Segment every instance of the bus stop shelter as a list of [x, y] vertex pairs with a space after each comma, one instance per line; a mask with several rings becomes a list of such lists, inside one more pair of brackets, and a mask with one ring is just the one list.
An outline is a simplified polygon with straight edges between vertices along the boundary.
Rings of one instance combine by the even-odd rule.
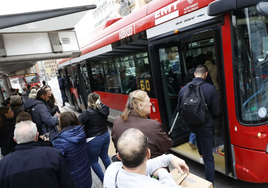
[[10, 91], [11, 85], [9, 78], [11, 74], [17, 71], [29, 68], [34, 65], [38, 61], [53, 59], [68, 58], [77, 57], [81, 55], [80, 47], [76, 35], [74, 27], [83, 17], [89, 10], [97, 8], [95, 5], [83, 5], [85, 6], [80, 6], [56, 9], [45, 10], [32, 12], [4, 15], [0, 15], [0, 79], [3, 81], [0, 85], [0, 102], [2, 103], [5, 99], [3, 93], [3, 87], [7, 91], [9, 96], [11, 95]]

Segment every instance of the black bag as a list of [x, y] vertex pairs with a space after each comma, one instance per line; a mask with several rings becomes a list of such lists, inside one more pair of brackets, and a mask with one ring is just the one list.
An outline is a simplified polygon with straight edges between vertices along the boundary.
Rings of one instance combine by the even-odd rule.
[[180, 109], [181, 115], [186, 124], [191, 126], [192, 125], [199, 125], [203, 123], [208, 119], [209, 115], [208, 107], [206, 103], [204, 95], [202, 90], [200, 87], [201, 84], [205, 83], [205, 81], [197, 83], [195, 83], [191, 82], [186, 85], [187, 89], [184, 94], [182, 98]]

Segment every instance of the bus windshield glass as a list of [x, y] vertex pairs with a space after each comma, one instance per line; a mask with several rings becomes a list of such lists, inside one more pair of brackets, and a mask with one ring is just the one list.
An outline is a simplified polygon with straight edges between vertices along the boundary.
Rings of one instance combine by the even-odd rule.
[[240, 121], [244, 124], [249, 126], [253, 126], [257, 124], [267, 122], [268, 92], [268, 32], [268, 19], [258, 13], [255, 6], [243, 9], [237, 10], [233, 12], [232, 20], [233, 24], [233, 45], [234, 55], [233, 59], [234, 65], [234, 71], [236, 94], [236, 98], [238, 106], [238, 116]]
[[38, 78], [37, 74], [28, 74], [30, 75], [25, 75], [25, 79], [27, 84], [38, 83], [39, 82], [39, 78]]

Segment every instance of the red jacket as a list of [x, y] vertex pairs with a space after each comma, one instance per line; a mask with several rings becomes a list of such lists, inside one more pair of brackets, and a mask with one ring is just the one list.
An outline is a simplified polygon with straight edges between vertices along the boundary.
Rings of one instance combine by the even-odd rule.
[[137, 116], [131, 115], [129, 113], [128, 121], [124, 121], [120, 116], [117, 116], [114, 121], [112, 132], [112, 140], [117, 151], [117, 142], [122, 133], [129, 128], [136, 128], [140, 130], [147, 138], [148, 136], [149, 147], [151, 151], [151, 158], [154, 158], [163, 154], [172, 146], [172, 142], [171, 140], [163, 130], [162, 124], [156, 121], [151, 119], [143, 118], [141, 116]]

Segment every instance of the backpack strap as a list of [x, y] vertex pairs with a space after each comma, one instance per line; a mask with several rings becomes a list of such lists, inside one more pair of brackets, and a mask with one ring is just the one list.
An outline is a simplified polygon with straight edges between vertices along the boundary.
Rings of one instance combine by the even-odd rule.
[[[204, 104], [206, 107], [206, 111], [209, 112], [209, 109], [207, 104], [206, 99], [203, 93], [203, 91], [200, 86], [201, 85], [204, 83], [206, 83], [206, 81], [202, 81], [197, 83], [196, 83], [198, 87], [199, 91], [199, 92], [201, 96], [205, 101], [201, 100], [203, 101], [200, 101], [206, 103]], [[208, 114], [205, 115], [208, 117]]]

